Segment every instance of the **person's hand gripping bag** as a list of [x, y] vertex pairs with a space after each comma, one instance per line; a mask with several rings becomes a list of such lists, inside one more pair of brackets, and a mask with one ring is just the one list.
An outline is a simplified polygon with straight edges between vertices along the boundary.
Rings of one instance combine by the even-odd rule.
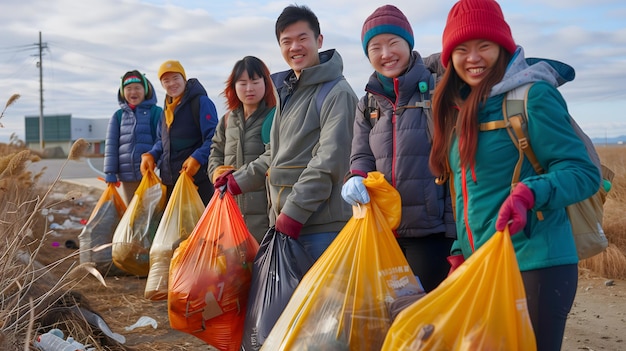
[[166, 187], [152, 170], [148, 170], [143, 176], [139, 185], [125, 212], [116, 228], [113, 236], [112, 257], [114, 264], [119, 268], [131, 274], [142, 277], [147, 276], [149, 271], [149, 253], [154, 236], [166, 204]]
[[407, 350], [487, 350], [536, 351], [535, 338], [528, 312], [524, 287], [508, 230], [498, 232], [456, 269], [434, 290], [399, 313], [388, 332], [382, 350], [386, 351]]
[[192, 177], [186, 172], [182, 172], [175, 185], [155, 234], [150, 251], [150, 267], [145, 287], [144, 298], [152, 300], [166, 300], [168, 293], [167, 282], [168, 284], [170, 262], [174, 251], [183, 240], [187, 239], [195, 227], [205, 208]]
[[423, 294], [423, 291], [402, 252], [392, 231], [399, 225], [401, 213], [400, 195], [384, 178], [380, 172], [370, 172], [364, 182], [372, 201], [354, 208], [354, 214], [332, 243], [306, 274], [296, 289], [291, 299], [260, 350], [309, 350], [316, 349], [379, 351], [391, 324], [389, 307], [396, 299], [406, 296]]
[[232, 195], [227, 191], [221, 192], [217, 189], [195, 227], [187, 239], [183, 241], [175, 251], [171, 260], [168, 288], [168, 316], [172, 328], [190, 334], [223, 351], [239, 351], [241, 343], [247, 302], [251, 281], [253, 260], [260, 246], [247, 229], [242, 215]]
[[[117, 190], [114, 183], [109, 183], [101, 195], [86, 224], [78, 236], [80, 251], [79, 258], [81, 264], [89, 262], [93, 262], [97, 270], [103, 275], [119, 273], [119, 270], [113, 264], [111, 242], [112, 244], [113, 234], [126, 209], [126, 205]], [[108, 247], [102, 248], [97, 248], [103, 245], [108, 245]]]

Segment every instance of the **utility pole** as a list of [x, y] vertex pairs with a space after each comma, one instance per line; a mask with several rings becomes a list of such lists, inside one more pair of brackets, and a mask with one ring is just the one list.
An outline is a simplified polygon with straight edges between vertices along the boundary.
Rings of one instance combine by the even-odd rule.
[[40, 30], [39, 35], [39, 41], [38, 45], [39, 49], [39, 61], [37, 65], [39, 69], [40, 93], [40, 100], [39, 123], [39, 134], [40, 148], [43, 153], [44, 149], [43, 128], [43, 79], [43, 77], [42, 50], [47, 47], [47, 43], [42, 43], [42, 35]]

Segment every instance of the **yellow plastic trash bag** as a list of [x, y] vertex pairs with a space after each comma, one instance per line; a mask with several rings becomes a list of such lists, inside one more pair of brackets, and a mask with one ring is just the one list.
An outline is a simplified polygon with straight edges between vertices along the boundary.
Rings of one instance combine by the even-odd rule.
[[114, 264], [119, 268], [131, 274], [144, 277], [149, 273], [149, 251], [157, 228], [165, 207], [166, 197], [166, 187], [152, 170], [148, 170], [143, 177], [136, 191], [118, 225], [113, 236], [112, 257]]
[[205, 208], [192, 177], [186, 172], [182, 172], [175, 185], [155, 234], [150, 251], [150, 267], [145, 287], [144, 298], [154, 300], [167, 300], [168, 290], [169, 267], [172, 255], [180, 242], [188, 238], [196, 225]]
[[[113, 265], [112, 258], [112, 250], [111, 245], [114, 232], [123, 215], [126, 210], [126, 205], [117, 190], [113, 183], [109, 183], [99, 199], [90, 216], [85, 226], [78, 237], [80, 245], [80, 263], [93, 262], [100, 273], [104, 275], [110, 274], [118, 274], [119, 270]], [[107, 248], [96, 249], [103, 245], [109, 245]]]
[[355, 209], [353, 216], [331, 244], [304, 277], [294, 292], [288, 304], [262, 346], [260, 350], [338, 350], [379, 351], [391, 322], [389, 307], [391, 303], [399, 297], [423, 293], [391, 230], [399, 225], [401, 206], [400, 197], [396, 190], [388, 184], [380, 172], [370, 172], [364, 182], [371, 199], [370, 203]]
[[437, 288], [401, 312], [396, 318], [387, 335], [382, 350], [388, 351], [407, 350], [486, 350], [531, 351], [536, 350], [535, 338], [528, 312], [525, 291], [508, 230], [504, 232], [498, 232], [460, 266]]

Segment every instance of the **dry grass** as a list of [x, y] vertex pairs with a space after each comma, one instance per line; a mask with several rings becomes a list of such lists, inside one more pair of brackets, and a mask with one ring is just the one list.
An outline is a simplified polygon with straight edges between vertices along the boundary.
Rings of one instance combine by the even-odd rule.
[[603, 221], [603, 226], [610, 245], [606, 251], [598, 255], [582, 261], [578, 264], [582, 268], [586, 268], [604, 277], [612, 279], [626, 279], [626, 219], [624, 215], [626, 212], [626, 147], [622, 146], [599, 146], [597, 149], [601, 159], [604, 164], [615, 172], [615, 176], [613, 180], [611, 189], [604, 207], [605, 211]]
[[[36, 260], [48, 233], [41, 211], [74, 199], [80, 195], [74, 192], [61, 201], [49, 202], [48, 197], [59, 178], [54, 181], [42, 196], [41, 191], [34, 186], [40, 175], [32, 175], [27, 169], [27, 162], [36, 162], [39, 158], [18, 143], [3, 145], [0, 149], [6, 151], [0, 159], [0, 231], [3, 239], [0, 243], [0, 350], [36, 350], [32, 343], [36, 335], [55, 327], [62, 330], [95, 345], [112, 344], [106, 340], [98, 342], [88, 340], [98, 334], [87, 328], [88, 324], [78, 311], [77, 306], [89, 309], [87, 302], [81, 295], [71, 291], [86, 275], [97, 271], [86, 265], [71, 267], [59, 275], [55, 272], [65, 259], [76, 259], [72, 256], [44, 265]], [[85, 141], [79, 139], [72, 148], [71, 156], [76, 159], [84, 149]], [[124, 350], [125, 348], [107, 348], [97, 347], [97, 350]]]

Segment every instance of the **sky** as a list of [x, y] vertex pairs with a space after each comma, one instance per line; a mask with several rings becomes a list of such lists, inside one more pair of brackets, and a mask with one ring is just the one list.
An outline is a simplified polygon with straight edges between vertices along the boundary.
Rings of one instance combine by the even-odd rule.
[[[169, 59], [179, 60], [185, 69], [188, 78], [199, 78], [221, 115], [226, 112], [222, 93], [226, 79], [236, 61], [248, 55], [257, 56], [266, 63], [272, 72], [288, 69], [281, 56], [274, 32], [276, 18], [291, 1], [125, 0], [22, 0], [3, 2], [0, 17], [2, 32], [0, 39], [0, 110], [12, 94], [21, 94], [20, 98], [6, 110], [0, 122], [0, 142], [7, 142], [12, 134], [24, 140], [24, 116], [40, 116], [39, 32], [42, 37], [43, 115], [68, 114], [78, 118], [110, 118], [119, 107], [116, 96], [124, 72], [136, 69], [144, 73], [155, 87], [159, 105], [163, 105], [165, 93], [157, 78], [158, 65]], [[507, 0], [500, 3], [516, 43], [523, 46], [527, 57], [543, 57], [566, 62], [576, 69], [576, 79], [559, 88], [566, 100], [571, 114], [592, 138], [626, 136], [626, 3], [622, 0]], [[393, 4], [403, 11], [411, 23], [415, 38], [415, 49], [424, 57], [441, 50], [441, 36], [448, 12], [456, 0], [399, 0], [391, 2], [368, 0], [315, 0], [294, 3], [309, 6], [318, 16], [324, 40], [322, 49], [336, 49], [343, 58], [345, 76], [358, 96], [363, 96], [365, 83], [373, 70], [363, 51], [360, 36], [364, 20], [380, 5]]]

